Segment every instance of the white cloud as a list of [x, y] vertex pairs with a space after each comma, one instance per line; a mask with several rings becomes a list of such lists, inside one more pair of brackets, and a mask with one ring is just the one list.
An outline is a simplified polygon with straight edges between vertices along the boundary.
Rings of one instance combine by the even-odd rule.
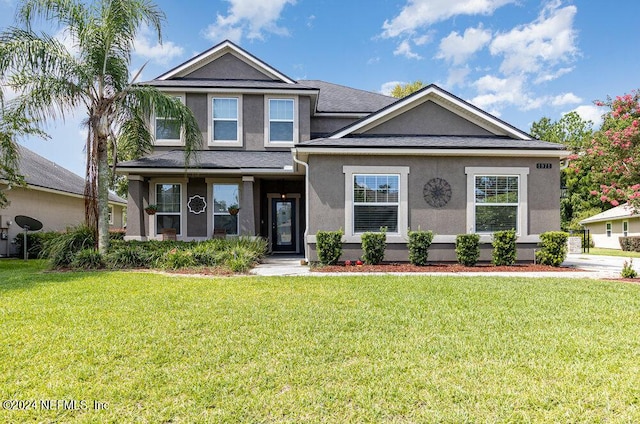
[[582, 102], [582, 99], [573, 93], [566, 93], [555, 96], [551, 101], [552, 106], [562, 106], [572, 104], [576, 104]]
[[297, 0], [226, 0], [231, 4], [226, 15], [217, 14], [216, 21], [208, 26], [204, 32], [205, 37], [215, 42], [219, 42], [226, 38], [239, 43], [243, 37], [250, 39], [263, 39], [265, 32], [286, 36], [290, 34], [287, 29], [276, 24], [284, 8], [288, 4], [294, 5]]
[[447, 60], [455, 65], [459, 65], [466, 61], [473, 54], [484, 47], [491, 39], [491, 31], [483, 29], [481, 25], [476, 28], [467, 28], [462, 36], [457, 32], [452, 32], [446, 37], [441, 40], [439, 47], [439, 51], [435, 58]]
[[134, 53], [137, 55], [162, 65], [166, 64], [175, 58], [183, 55], [184, 49], [181, 47], [170, 41], [166, 41], [161, 44], [156, 41], [152, 41], [154, 36], [153, 32], [148, 28], [142, 28], [134, 40]]
[[59, 30], [55, 35], [54, 33], [54, 38], [62, 44], [70, 54], [77, 58], [80, 54], [80, 53], [76, 39], [69, 33], [67, 26]]
[[599, 127], [602, 123], [602, 115], [604, 112], [602, 108], [594, 105], [581, 105], [574, 109], [573, 109], [582, 119], [591, 121], [594, 123], [594, 127]]
[[412, 51], [410, 43], [408, 40], [403, 40], [394, 51], [393, 54], [396, 56], [405, 56], [406, 58], [413, 59], [422, 59], [422, 57], [418, 54]]
[[566, 68], [561, 68], [557, 70], [547, 70], [549, 72], [544, 72], [545, 70], [542, 70], [538, 76], [534, 81], [535, 84], [537, 84], [554, 80], [560, 77], [573, 71], [575, 67], [564, 67]]
[[466, 82], [467, 77], [472, 70], [468, 67], [457, 68], [453, 68], [449, 69], [448, 77], [446, 82], [448, 89], [456, 86], [464, 86]]
[[383, 83], [380, 89], [380, 93], [386, 95], [391, 95], [391, 91], [398, 85], [404, 85], [408, 83], [401, 81], [390, 81], [388, 82]]
[[508, 32], [496, 35], [490, 45], [490, 52], [494, 55], [502, 55], [503, 59], [500, 69], [506, 75], [522, 73], [537, 73], [542, 70], [545, 74], [550, 74], [548, 68], [557, 64], [571, 62], [578, 53], [575, 43], [576, 33], [573, 27], [573, 22], [577, 9], [574, 5], [561, 8], [559, 1], [555, 1], [545, 6], [538, 17], [534, 22], [516, 27]]
[[527, 104], [529, 96], [524, 92], [524, 79], [520, 76], [516, 76], [505, 78], [501, 78], [491, 75], [485, 75], [474, 82], [473, 85], [479, 94], [470, 101], [481, 109], [487, 109], [490, 107], [496, 109], [508, 104], [523, 106]]
[[383, 27], [382, 37], [387, 38], [391, 38], [403, 35], [413, 34], [416, 30], [458, 15], [490, 15], [497, 9], [507, 4], [516, 2], [516, 0], [409, 0], [397, 16], [390, 20], [385, 20]]

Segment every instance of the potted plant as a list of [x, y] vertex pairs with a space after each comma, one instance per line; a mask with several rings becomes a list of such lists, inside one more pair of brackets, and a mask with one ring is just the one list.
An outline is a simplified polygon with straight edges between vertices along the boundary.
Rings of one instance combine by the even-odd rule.
[[239, 204], [233, 204], [229, 206], [227, 210], [228, 210], [229, 214], [233, 216], [237, 215], [240, 209], [241, 208], [237, 205]]
[[156, 214], [158, 207], [157, 209], [157, 205], [153, 204], [150, 204], [144, 209], [147, 214], [152, 215]]

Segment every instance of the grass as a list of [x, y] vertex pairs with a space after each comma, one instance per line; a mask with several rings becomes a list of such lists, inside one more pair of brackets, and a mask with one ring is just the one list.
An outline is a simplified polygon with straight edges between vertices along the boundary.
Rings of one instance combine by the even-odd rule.
[[[0, 411], [1, 422], [338, 422], [640, 422], [640, 286], [615, 282], [557, 279], [397, 276], [266, 278], [256, 277], [200, 278], [129, 272], [43, 273], [44, 263], [0, 260], [0, 398], [5, 399], [85, 400], [87, 409]], [[105, 402], [106, 409], [93, 410], [93, 401]]]
[[634, 252], [628, 251], [626, 252], [618, 249], [596, 248], [590, 248], [588, 254], [595, 255], [614, 256], [619, 257], [636, 258], [640, 258], [640, 252]]

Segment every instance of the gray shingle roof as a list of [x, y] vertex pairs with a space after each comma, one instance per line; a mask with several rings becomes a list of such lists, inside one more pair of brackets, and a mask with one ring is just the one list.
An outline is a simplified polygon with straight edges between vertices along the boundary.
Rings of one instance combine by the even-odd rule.
[[[197, 152], [190, 164], [189, 168], [211, 169], [282, 169], [293, 164], [291, 152], [287, 151], [228, 151], [202, 150]], [[164, 152], [158, 152], [137, 160], [123, 162], [118, 165], [122, 168], [184, 168], [184, 151], [180, 150], [172, 150]]]
[[[85, 179], [53, 162], [37, 154], [24, 146], [19, 146], [20, 157], [19, 164], [19, 173], [24, 176], [25, 180], [29, 185], [78, 195], [84, 195]], [[114, 202], [127, 204], [126, 200], [110, 192], [109, 200]]]
[[348, 137], [335, 139], [329, 138], [321, 138], [299, 143], [296, 147], [339, 148], [404, 148], [427, 149], [524, 149], [547, 150], [564, 150], [564, 145], [536, 140], [519, 140], [503, 137], [450, 136], [417, 136], [388, 136], [366, 137]]
[[371, 113], [389, 105], [397, 101], [398, 99], [377, 93], [367, 91], [353, 88], [318, 80], [298, 80], [299, 84], [320, 90], [317, 109], [318, 112], [350, 113]]

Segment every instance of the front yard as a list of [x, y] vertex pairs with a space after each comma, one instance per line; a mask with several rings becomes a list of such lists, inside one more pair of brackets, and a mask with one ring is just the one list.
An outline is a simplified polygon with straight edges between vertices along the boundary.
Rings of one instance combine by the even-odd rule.
[[134, 272], [43, 272], [44, 263], [0, 260], [0, 395], [2, 399], [1, 422], [397, 422], [640, 422], [640, 286], [622, 283], [561, 279], [527, 279], [408, 276], [382, 276], [271, 278], [249, 277], [198, 278]]

